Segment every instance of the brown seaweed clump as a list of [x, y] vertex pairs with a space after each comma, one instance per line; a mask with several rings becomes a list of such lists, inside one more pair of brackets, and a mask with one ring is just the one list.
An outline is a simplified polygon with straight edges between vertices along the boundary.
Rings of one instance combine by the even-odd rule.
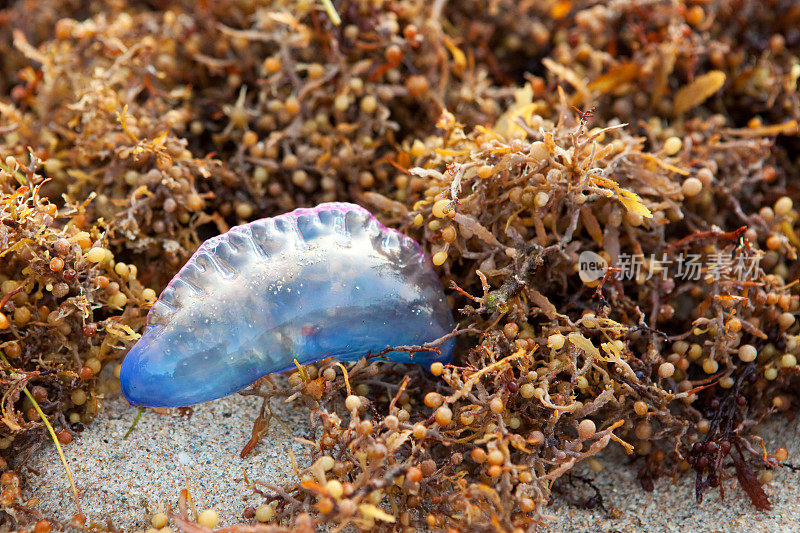
[[[22, 156], [30, 146], [43, 161], [49, 197], [99, 195], [87, 209], [93, 217], [115, 218], [125, 238], [118, 241], [134, 257], [164, 255], [177, 265], [197, 246], [180, 240], [183, 229], [204, 226], [206, 235], [226, 230], [229, 225], [319, 202], [351, 198], [371, 189], [390, 190], [397, 166], [405, 167], [425, 146], [410, 141], [435, 130], [435, 120], [443, 104], [460, 109], [475, 123], [495, 119], [499, 108], [485, 81], [475, 84], [468, 100], [450, 80], [467, 75], [466, 59], [437, 23], [430, 22], [431, 8], [383, 9], [354, 2], [338, 5], [342, 23], [336, 27], [321, 10], [304, 1], [284, 7], [265, 2], [243, 2], [238, 6], [176, 2], [162, 11], [113, 8], [81, 21], [65, 16], [56, 22], [53, 37], [35, 48], [21, 30], [10, 31], [15, 56], [21, 55], [32, 64], [22, 68], [2, 115], [14, 123], [6, 144], [13, 155]], [[169, 235], [178, 243], [165, 250], [160, 235]]]
[[[60, 208], [41, 195], [44, 179], [35, 171], [41, 163], [32, 153], [26, 164], [9, 155], [0, 166], [0, 293], [0, 352], [4, 370], [0, 448], [12, 466], [18, 469], [39, 448], [46, 437], [45, 425], [50, 423], [60, 444], [68, 444], [102, 409], [104, 395], [119, 390], [117, 363], [144, 322], [142, 310], [155, 302], [156, 292], [142, 285], [137, 267], [116, 260], [108, 248], [107, 230], [102, 222], [87, 223], [86, 204], [68, 203]], [[4, 483], [0, 504], [8, 510], [20, 504], [19, 484]]]
[[[714, 157], [689, 170], [681, 165], [693, 147], [650, 153], [621, 126], [590, 128], [591, 115], [570, 113], [563, 93], [561, 102], [522, 102], [504, 116], [495, 130], [481, 127], [468, 134], [448, 113], [439, 122], [444, 134], [422, 166], [409, 170], [408, 207], [371, 197], [394, 213], [426, 246], [457, 294], [454, 299], [464, 318], [459, 333], [478, 333], [478, 343], [453, 364], [430, 369], [438, 379], [406, 378], [396, 391], [392, 371], [362, 364], [351, 370], [344, 414], [324, 391], [342, 389], [334, 365], [295, 372], [293, 394], [304, 394], [319, 416], [318, 458], [288, 495], [274, 486], [276, 507], [290, 513], [313, 501], [324, 519], [365, 529], [395, 523], [414, 528], [489, 528], [494, 522], [509, 530], [543, 522], [554, 482], [614, 442], [639, 456], [639, 478], [644, 490], [652, 490], [654, 478], [695, 470], [698, 496], [734, 476], [758, 509], [770, 508], [756, 472], [777, 467], [785, 458], [785, 449], [768, 453], [750, 431], [766, 412], [786, 411], [796, 399], [798, 367], [797, 293], [787, 279], [796, 279], [794, 213], [786, 196], [775, 200], [770, 221], [723, 232], [741, 216], [760, 216], [758, 200], [734, 213], [714, 208], [731, 194], [719, 165], [759, 174], [769, 141], [720, 142]], [[612, 267], [591, 280], [581, 268], [581, 254], [589, 251]], [[738, 138], [742, 133], [711, 124], [706, 136]], [[765, 183], [753, 179], [741, 197], [759, 199]], [[626, 254], [643, 260], [636, 274], [620, 263]], [[694, 277], [678, 271], [689, 258], [700, 267]], [[399, 515], [386, 514], [378, 504], [390, 501]], [[281, 392], [259, 393], [268, 398]]]
[[[0, 14], [0, 176], [0, 451], [2, 520], [18, 528], [45, 518], [21, 499], [22, 465], [45, 442], [47, 421], [65, 446], [118, 390], [117, 365], [144, 326], [145, 314], [158, 292], [204, 239], [244, 221], [330, 200], [355, 200], [422, 243], [441, 274], [459, 323], [456, 360], [421, 371], [368, 358], [348, 368], [333, 361], [300, 367], [284, 383], [268, 377], [243, 393], [264, 397], [264, 406], [243, 453], [258, 453], [258, 437], [270, 428], [270, 400], [280, 397], [312, 410], [311, 466], [297, 466], [298, 481], [280, 487], [252, 481], [265, 503], [244, 516], [263, 531], [309, 531], [321, 523], [331, 528], [532, 531], [547, 521], [546, 505], [582, 461], [597, 473], [596, 455], [611, 445], [630, 453], [644, 491], [657, 477], [695, 473], [697, 499], [734, 479], [759, 510], [771, 506], [761, 486], [789, 459], [785, 449], [767, 450], [754, 431], [766, 417], [790, 416], [800, 389], [800, 298], [798, 152], [800, 10], [789, 0], [692, 2], [472, 1], [379, 0], [194, 2], [188, 1], [17, 2]], [[189, 517], [184, 493], [171, 520], [185, 531], [206, 531]], [[603, 505], [599, 492], [586, 505]]]

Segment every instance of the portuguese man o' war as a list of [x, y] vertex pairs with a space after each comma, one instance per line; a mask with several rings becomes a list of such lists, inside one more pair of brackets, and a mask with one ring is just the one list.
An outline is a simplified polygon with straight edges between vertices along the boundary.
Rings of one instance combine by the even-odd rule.
[[[363, 207], [345, 203], [326, 203], [311, 209], [303, 209], [242, 225], [204, 242], [164, 290], [149, 312], [143, 335], [123, 360], [120, 377], [123, 393], [132, 405], [159, 407], [185, 406], [216, 399], [243, 389], [265, 375], [294, 368], [294, 360], [304, 365], [330, 357], [340, 361], [353, 361], [392, 347], [419, 345], [440, 338], [454, 330], [454, 321], [441, 285], [428, 258], [413, 239], [383, 225]], [[417, 363], [426, 368], [435, 361], [448, 362], [452, 356], [454, 342], [451, 338], [440, 346], [440, 353], [392, 351], [384, 355], [392, 361]]]

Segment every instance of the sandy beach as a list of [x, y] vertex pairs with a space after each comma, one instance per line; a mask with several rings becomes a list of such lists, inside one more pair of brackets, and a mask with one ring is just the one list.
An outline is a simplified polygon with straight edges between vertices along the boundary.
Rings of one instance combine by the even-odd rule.
[[[124, 532], [148, 528], [151, 514], [175, 506], [180, 491], [188, 485], [197, 508], [213, 508], [219, 513], [221, 526], [241, 522], [244, 508], [261, 503], [248, 487], [244, 477], [280, 484], [293, 476], [289, 449], [302, 465], [305, 449], [292, 438], [304, 436], [309, 426], [308, 411], [276, 402], [276, 413], [293, 432], [288, 436], [280, 424], [274, 424], [251, 456], [241, 460], [238, 453], [247, 441], [260, 404], [259, 400], [236, 395], [196, 407], [192, 416], [163, 415], [147, 411], [127, 440], [123, 438], [137, 412], [119, 397], [109, 400], [103, 414], [64, 449], [80, 491], [81, 503], [90, 522], [105, 524], [107, 518]], [[557, 493], [550, 511], [554, 516], [549, 531], [603, 532], [620, 531], [680, 531], [747, 532], [800, 531], [800, 473], [776, 471], [774, 481], [765, 487], [774, 507], [767, 514], [756, 511], [733, 480], [727, 480], [725, 500], [715, 491], [708, 491], [702, 505], [694, 502], [693, 476], [685, 476], [675, 485], [671, 479], [658, 479], [654, 493], [643, 492], [636, 481], [637, 465], [617, 449], [610, 449], [600, 458], [605, 468], [597, 475], [581, 465], [575, 473], [592, 477], [603, 496], [606, 509], [587, 510], [566, 504]], [[30, 465], [39, 475], [28, 475], [27, 496], [40, 498], [39, 511], [67, 520], [76, 512], [67, 481], [53, 445], [41, 451]], [[800, 428], [784, 419], [774, 421], [762, 429], [769, 449], [785, 445], [792, 457], [800, 457]]]

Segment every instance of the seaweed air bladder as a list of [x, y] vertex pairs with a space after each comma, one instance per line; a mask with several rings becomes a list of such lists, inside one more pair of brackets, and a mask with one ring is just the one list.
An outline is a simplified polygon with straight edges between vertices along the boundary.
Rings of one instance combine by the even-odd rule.
[[145, 334], [123, 360], [120, 386], [131, 404], [159, 407], [185, 406], [224, 397], [245, 387], [267, 374], [330, 358], [350, 362], [382, 351], [391, 361], [419, 363], [429, 368], [432, 362], [450, 362], [454, 340], [433, 351], [384, 351], [393, 346], [421, 344], [449, 334], [455, 325], [441, 285], [426, 256], [414, 240], [381, 225], [368, 211], [354, 204], [329, 203], [240, 226], [203, 244], [163, 292], [149, 314]]

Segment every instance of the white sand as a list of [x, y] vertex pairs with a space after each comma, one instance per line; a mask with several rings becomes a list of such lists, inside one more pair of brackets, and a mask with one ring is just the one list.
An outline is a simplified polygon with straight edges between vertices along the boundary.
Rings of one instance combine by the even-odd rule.
[[[260, 502], [245, 485], [245, 476], [277, 484], [292, 477], [288, 448], [302, 461], [305, 449], [291, 439], [277, 422], [248, 459], [240, 459], [239, 453], [248, 439], [260, 400], [235, 396], [197, 407], [191, 417], [158, 415], [147, 411], [127, 441], [122, 439], [137, 412], [119, 399], [110, 399], [103, 414], [65, 449], [81, 493], [81, 502], [90, 521], [104, 523], [109, 517], [115, 526], [126, 531], [147, 527], [150, 515], [168, 505], [175, 509], [178, 496], [188, 480], [197, 508], [213, 507], [220, 515], [222, 526], [240, 522], [244, 508]], [[767, 489], [774, 508], [766, 514], [755, 510], [732, 479], [726, 482], [726, 499], [721, 502], [717, 490], [708, 490], [704, 502], [698, 506], [694, 500], [693, 476], [686, 476], [676, 485], [669, 479], [658, 480], [654, 493], [644, 493], [637, 484], [636, 473], [640, 463], [628, 464], [628, 458], [618, 452], [601, 457], [605, 469], [593, 478], [604, 496], [606, 507], [619, 509], [620, 517], [615, 519], [601, 510], [576, 509], [558, 501], [548, 510], [557, 516], [549, 531], [759, 531], [800, 531], [800, 474], [781, 470]], [[39, 510], [68, 520], [75, 512], [66, 478], [54, 447], [41, 450], [31, 465], [40, 475], [30, 475], [26, 496], [40, 498]], [[763, 432], [770, 450], [786, 445], [793, 460], [800, 458], [800, 427], [783, 419], [771, 423]], [[306, 436], [309, 426], [307, 411], [273, 401], [281, 409], [275, 413], [285, 420], [296, 436]], [[587, 470], [581, 466], [576, 472], [586, 474]]]
[[[177, 498], [188, 482], [196, 509], [212, 507], [218, 511], [223, 525], [240, 521], [245, 507], [259, 504], [262, 499], [246, 487], [245, 477], [278, 484], [294, 476], [288, 451], [292, 449], [299, 461], [305, 459], [305, 448], [294, 442], [274, 419], [268, 433], [248, 457], [242, 460], [239, 454], [251, 434], [252, 423], [259, 411], [260, 399], [236, 395], [197, 407], [191, 416], [161, 415], [147, 410], [127, 440], [123, 439], [138, 411], [119, 398], [109, 401], [103, 414], [64, 449], [79, 489], [81, 504], [89, 520], [104, 523], [108, 516], [114, 525], [126, 531], [147, 527], [152, 514], [167, 507], [176, 510]], [[53, 445], [42, 451], [30, 465], [42, 475], [30, 475], [26, 495], [42, 499], [38, 508], [45, 513], [69, 520], [76, 512], [68, 482]], [[304, 436], [310, 424], [305, 410], [285, 409], [278, 415], [294, 432], [294, 436]], [[272, 405], [281, 405], [277, 399]]]

